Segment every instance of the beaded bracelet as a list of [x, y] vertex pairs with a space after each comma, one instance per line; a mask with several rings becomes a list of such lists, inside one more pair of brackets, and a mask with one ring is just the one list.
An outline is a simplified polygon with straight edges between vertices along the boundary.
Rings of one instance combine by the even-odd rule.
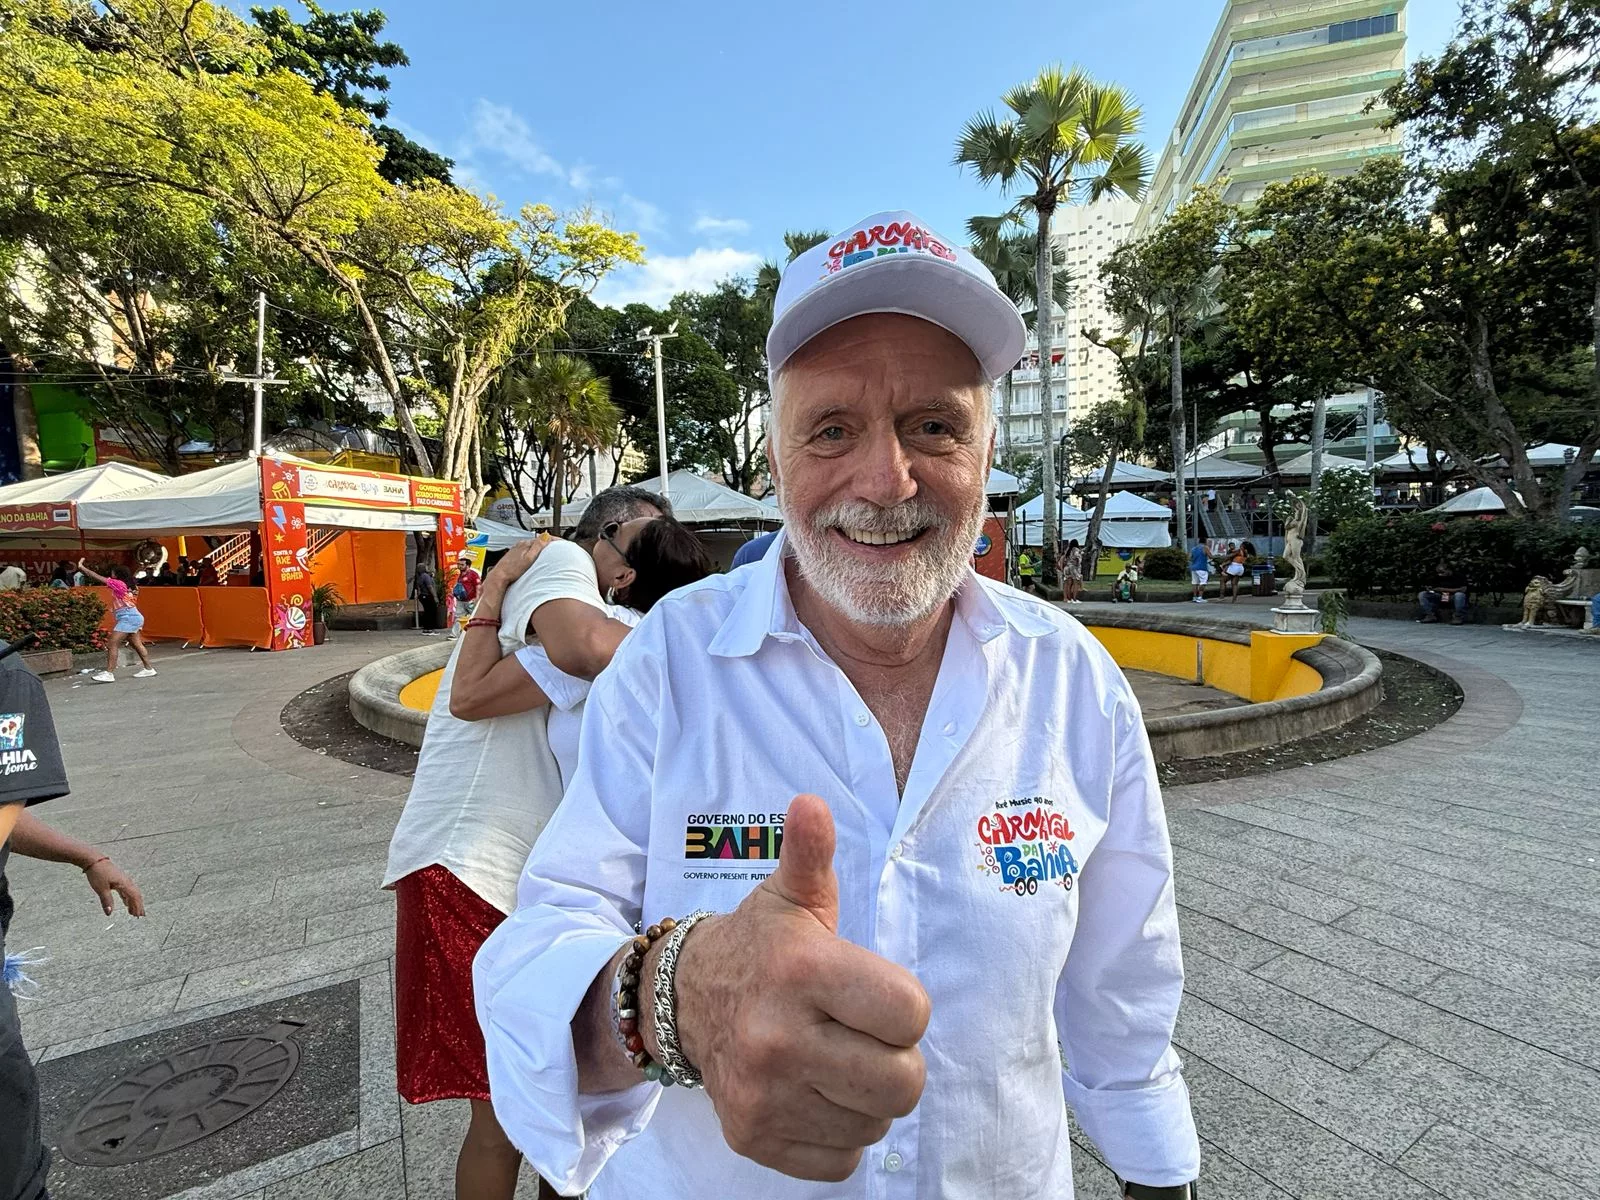
[[636, 1068], [642, 1070], [648, 1080], [670, 1086], [674, 1081], [647, 1053], [639, 1026], [638, 988], [645, 956], [654, 943], [673, 931], [677, 924], [673, 918], [666, 917], [633, 938], [628, 953], [619, 965], [612, 1000], [613, 1025], [619, 1043]]

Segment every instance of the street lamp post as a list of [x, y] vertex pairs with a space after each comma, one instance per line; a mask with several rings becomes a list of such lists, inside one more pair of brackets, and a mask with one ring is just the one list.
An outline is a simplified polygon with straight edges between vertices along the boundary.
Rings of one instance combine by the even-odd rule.
[[652, 333], [652, 327], [647, 326], [637, 336], [636, 340], [651, 342], [653, 352], [660, 480], [661, 496], [669, 499], [668, 470], [668, 458], [664, 401], [664, 390], [661, 343], [677, 336], [676, 331], [679, 322], [673, 321], [666, 332], [661, 334]]

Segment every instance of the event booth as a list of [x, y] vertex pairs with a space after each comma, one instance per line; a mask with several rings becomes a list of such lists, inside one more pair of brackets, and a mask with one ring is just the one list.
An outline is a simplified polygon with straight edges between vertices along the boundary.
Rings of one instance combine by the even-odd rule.
[[[1169, 509], [1129, 492], [1117, 492], [1108, 497], [1099, 533], [1100, 545], [1114, 549], [1146, 549], [1170, 546], [1172, 542], [1169, 525], [1173, 515]], [[1036, 497], [1017, 509], [1017, 540], [1023, 546], [1042, 546], [1043, 497]], [[1075, 540], [1086, 542], [1092, 512], [1064, 506], [1059, 509], [1058, 534], [1062, 541]]]
[[[107, 465], [31, 483], [79, 490], [64, 500], [12, 499], [14, 489], [0, 489], [0, 548], [41, 556], [44, 563], [83, 556], [99, 570], [112, 562], [131, 563], [134, 547], [143, 542], [160, 543], [171, 562], [183, 557], [208, 565], [207, 586], [142, 586], [138, 595], [147, 637], [216, 646], [292, 649], [311, 643], [311, 594], [318, 584], [335, 583], [346, 604], [404, 600], [409, 592], [406, 534], [434, 533], [439, 576], [448, 597], [465, 537], [459, 485], [448, 481], [328, 467], [284, 455], [248, 459], [177, 477], [136, 481]], [[22, 506], [32, 504], [34, 516], [21, 520]]]

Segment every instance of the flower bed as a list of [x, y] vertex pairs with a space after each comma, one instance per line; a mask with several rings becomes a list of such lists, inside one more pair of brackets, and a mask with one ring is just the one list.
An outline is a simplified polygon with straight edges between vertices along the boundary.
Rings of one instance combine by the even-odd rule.
[[87, 652], [105, 649], [105, 633], [99, 627], [106, 610], [99, 596], [86, 589], [40, 588], [25, 590], [0, 592], [0, 638], [12, 643], [31, 631], [40, 637], [39, 649]]

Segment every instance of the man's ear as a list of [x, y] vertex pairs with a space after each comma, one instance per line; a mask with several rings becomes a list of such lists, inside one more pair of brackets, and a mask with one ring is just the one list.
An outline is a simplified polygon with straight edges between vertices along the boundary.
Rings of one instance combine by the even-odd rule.
[[619, 573], [613, 586], [616, 590], [621, 591], [629, 587], [637, 578], [637, 573], [631, 566], [627, 566]]

